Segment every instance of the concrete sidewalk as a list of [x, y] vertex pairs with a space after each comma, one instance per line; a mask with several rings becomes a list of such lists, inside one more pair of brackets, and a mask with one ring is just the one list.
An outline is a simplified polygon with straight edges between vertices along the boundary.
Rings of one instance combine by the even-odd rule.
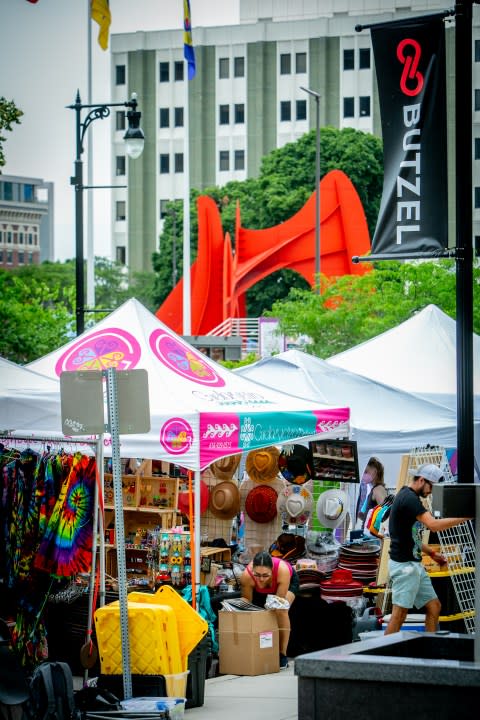
[[298, 680], [294, 673], [294, 661], [290, 659], [289, 668], [273, 674], [250, 677], [246, 676], [225, 675], [205, 680], [205, 689], [204, 706], [185, 710], [185, 720], [297, 720], [298, 716], [297, 689]]

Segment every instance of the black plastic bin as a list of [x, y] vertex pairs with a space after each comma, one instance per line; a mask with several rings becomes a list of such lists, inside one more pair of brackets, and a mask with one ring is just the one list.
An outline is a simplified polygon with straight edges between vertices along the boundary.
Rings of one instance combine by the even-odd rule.
[[[186, 689], [186, 708], [200, 707], [204, 705], [205, 683], [208, 657], [211, 653], [211, 646], [210, 633], [206, 635], [188, 656], [188, 667], [189, 671]], [[132, 691], [133, 697], [163, 697], [167, 695], [164, 675], [148, 675], [132, 674]], [[118, 699], [123, 700], [123, 675], [105, 675], [101, 674], [98, 678], [97, 685], [112, 692]]]

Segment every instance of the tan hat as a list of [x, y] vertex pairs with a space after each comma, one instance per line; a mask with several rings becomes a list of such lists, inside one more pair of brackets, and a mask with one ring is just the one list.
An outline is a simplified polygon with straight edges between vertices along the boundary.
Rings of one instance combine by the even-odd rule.
[[236, 516], [240, 509], [240, 496], [238, 488], [234, 482], [228, 481], [224, 481], [211, 488], [210, 492], [209, 507], [210, 511], [216, 518], [228, 520]]
[[222, 458], [211, 464], [211, 470], [216, 478], [222, 480], [230, 480], [233, 476], [240, 462], [241, 454], [237, 454]]
[[276, 479], [279, 470], [278, 465], [280, 454], [279, 450], [273, 446], [268, 447], [252, 450], [248, 454], [246, 460], [246, 470], [249, 476], [254, 482], [263, 483]]

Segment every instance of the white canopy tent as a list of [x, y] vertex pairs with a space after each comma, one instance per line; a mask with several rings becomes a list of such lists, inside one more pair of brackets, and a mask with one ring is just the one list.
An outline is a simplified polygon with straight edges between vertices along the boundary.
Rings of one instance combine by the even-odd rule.
[[[333, 365], [446, 406], [455, 411], [457, 406], [456, 363], [456, 322], [435, 305], [431, 304], [398, 326], [348, 350], [328, 358], [327, 362]], [[474, 334], [473, 339], [474, 411], [476, 419], [480, 419], [480, 336]]]
[[456, 444], [456, 414], [449, 409], [334, 366], [316, 357], [297, 350], [291, 350], [270, 358], [266, 358], [254, 364], [240, 368], [234, 372], [270, 387], [293, 391], [300, 397], [336, 404], [347, 404], [350, 408], [350, 437], [358, 443], [360, 473], [372, 455], [379, 456], [385, 467], [386, 484], [390, 487], [395, 487], [402, 455], [410, 452], [414, 447], [428, 444], [454, 448]]

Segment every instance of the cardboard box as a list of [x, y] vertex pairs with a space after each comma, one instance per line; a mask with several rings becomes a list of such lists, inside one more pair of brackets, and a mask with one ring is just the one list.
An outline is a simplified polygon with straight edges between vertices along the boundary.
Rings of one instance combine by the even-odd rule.
[[275, 611], [263, 610], [261, 611], [219, 611], [219, 669], [222, 674], [228, 674], [252, 676], [279, 672], [279, 633]]

